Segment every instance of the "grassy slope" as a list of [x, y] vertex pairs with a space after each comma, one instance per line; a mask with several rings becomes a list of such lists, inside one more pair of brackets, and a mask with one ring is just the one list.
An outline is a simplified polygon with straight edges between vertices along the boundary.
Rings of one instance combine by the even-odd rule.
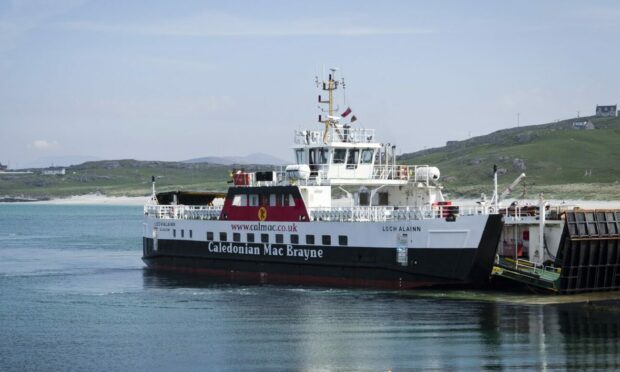
[[[523, 171], [512, 163], [517, 157], [525, 162], [529, 195], [533, 197], [539, 192], [545, 192], [549, 196], [568, 198], [620, 199], [620, 118], [608, 119], [594, 119], [596, 130], [571, 130], [573, 119], [556, 123], [507, 129], [456, 143], [450, 146], [401, 155], [400, 162], [410, 164], [428, 164], [438, 166], [442, 173], [442, 181], [447, 190], [462, 196], [477, 196], [482, 192], [491, 193], [493, 163], [506, 170], [506, 174], [500, 177], [500, 185], [506, 186]], [[192, 164], [169, 162], [119, 160], [91, 162], [67, 168], [66, 176], [18, 175], [0, 174], [0, 196], [58, 197], [98, 192], [108, 195], [147, 195], [150, 191], [150, 175], [158, 175], [158, 190], [163, 191], [180, 189], [193, 190], [225, 190], [231, 167], [206, 163]], [[272, 169], [268, 166], [259, 167], [245, 166], [246, 169]], [[592, 177], [584, 177], [585, 170], [592, 170]]]
[[[544, 192], [563, 197], [596, 197], [597, 189], [605, 197], [620, 198], [620, 118], [613, 119], [593, 119], [596, 130], [570, 130], [573, 120], [545, 125], [510, 129], [475, 138], [450, 146], [403, 155], [399, 160], [404, 163], [437, 165], [441, 170], [443, 181], [447, 189], [457, 190], [460, 194], [472, 196], [490, 190], [493, 163], [507, 171], [500, 179], [500, 184], [507, 185], [523, 171], [513, 164], [515, 158], [521, 159], [525, 162], [527, 178], [531, 193]], [[591, 177], [584, 177], [586, 170], [591, 170]]]
[[183, 189], [200, 190], [225, 190], [230, 170], [229, 166], [206, 164], [188, 164], [172, 162], [146, 162], [131, 160], [121, 160], [117, 161], [106, 161], [90, 162], [67, 168], [66, 176], [18, 175], [0, 175], [0, 195], [40, 197], [52, 197], [76, 195], [99, 192], [108, 195], [124, 195], [133, 196], [146, 195], [150, 193], [150, 183], [152, 175], [158, 176], [157, 185], [159, 191]]

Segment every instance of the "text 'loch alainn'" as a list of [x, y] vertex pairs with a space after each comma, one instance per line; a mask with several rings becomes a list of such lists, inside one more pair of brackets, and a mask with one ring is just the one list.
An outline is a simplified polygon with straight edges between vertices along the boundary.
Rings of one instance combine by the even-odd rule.
[[389, 226], [383, 226], [382, 231], [385, 232], [392, 232], [396, 231], [401, 232], [421, 232], [421, 227], [419, 226], [391, 226], [387, 225]]

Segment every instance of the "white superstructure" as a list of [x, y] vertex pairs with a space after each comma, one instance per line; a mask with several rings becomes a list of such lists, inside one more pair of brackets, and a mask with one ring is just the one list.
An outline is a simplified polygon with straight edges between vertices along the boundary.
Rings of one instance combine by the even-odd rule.
[[335, 80], [333, 69], [328, 80], [319, 85], [330, 97], [324, 101], [319, 95], [319, 103], [326, 106], [325, 117], [318, 115], [322, 128], [295, 130], [293, 151], [295, 162], [276, 171], [262, 172], [234, 171], [232, 186], [219, 200], [212, 194], [202, 202], [196, 194], [167, 195], [166, 201], [154, 192], [150, 203], [145, 206], [144, 251], [145, 262], [154, 267], [217, 269], [258, 273], [262, 281], [269, 275], [284, 275], [292, 281], [307, 276], [329, 283], [337, 282], [355, 285], [377, 285], [401, 288], [425, 285], [484, 281], [490, 273], [501, 229], [501, 218], [491, 206], [482, 205], [466, 208], [453, 205], [443, 197], [439, 169], [426, 165], [397, 164], [395, 146], [379, 142], [373, 129], [361, 128], [348, 108], [340, 116], [335, 113], [333, 93], [341, 83]]

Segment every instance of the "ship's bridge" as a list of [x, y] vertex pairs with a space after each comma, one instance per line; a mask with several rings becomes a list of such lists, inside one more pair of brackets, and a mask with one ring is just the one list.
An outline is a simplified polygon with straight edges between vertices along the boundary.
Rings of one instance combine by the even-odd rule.
[[330, 184], [334, 185], [359, 184], [405, 184], [409, 182], [422, 182], [428, 185], [428, 181], [436, 181], [438, 174], [434, 174], [435, 169], [427, 166], [396, 165], [395, 146], [380, 143], [375, 141], [375, 129], [353, 128], [348, 126], [332, 125], [326, 130], [299, 130], [295, 132], [293, 148], [297, 165], [307, 165], [310, 171], [309, 182], [316, 184]]

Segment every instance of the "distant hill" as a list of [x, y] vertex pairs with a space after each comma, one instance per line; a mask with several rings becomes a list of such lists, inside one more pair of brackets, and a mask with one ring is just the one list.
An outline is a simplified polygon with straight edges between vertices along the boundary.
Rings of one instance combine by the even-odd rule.
[[252, 164], [267, 165], [284, 165], [290, 163], [286, 161], [265, 153], [254, 153], [246, 156], [235, 156], [219, 157], [213, 156], [191, 159], [183, 161], [185, 163], [205, 163], [227, 165], [239, 164], [240, 165]]
[[53, 166], [62, 166], [64, 167], [79, 164], [90, 161], [96, 161], [101, 159], [93, 156], [47, 156], [39, 158], [34, 161], [23, 164], [19, 164], [19, 168], [22, 169], [45, 168]]
[[[130, 159], [87, 162], [79, 165], [67, 167], [65, 175], [43, 175], [35, 170], [32, 174], [22, 174], [0, 173], [0, 199], [4, 197], [20, 197], [44, 199], [48, 198], [97, 193], [108, 195], [119, 195], [135, 196], [148, 195], [151, 190], [151, 176], [157, 176], [157, 191], [184, 190], [202, 190], [223, 191], [227, 189], [227, 182], [230, 178], [230, 167], [217, 164], [152, 161], [139, 161]], [[263, 166], [247, 166], [248, 171], [268, 169]]]
[[[539, 191], [550, 197], [585, 199], [620, 199], [620, 118], [580, 118], [579, 120], [592, 120], [595, 130], [574, 129], [573, 123], [578, 119], [571, 119], [549, 124], [510, 128], [462, 141], [450, 141], [447, 146], [405, 154], [399, 157], [399, 162], [407, 164], [427, 164], [439, 167], [442, 174], [441, 180], [450, 198], [457, 196], [479, 196], [482, 191], [490, 195], [492, 184], [492, 168], [495, 163], [499, 168], [499, 181], [502, 189], [523, 172], [527, 173], [528, 197], [535, 197]], [[33, 174], [0, 173], [0, 197], [46, 198], [94, 193], [109, 195], [146, 195], [150, 193], [150, 176], [157, 176], [157, 190], [164, 191], [181, 189], [188, 190], [226, 190], [232, 164], [243, 164], [246, 170], [251, 171], [272, 169], [268, 164], [274, 165], [286, 163], [281, 160], [265, 154], [252, 154], [245, 157], [209, 157], [180, 162], [117, 160], [91, 161], [67, 167], [65, 176], [46, 176], [33, 169]], [[520, 188], [512, 196], [519, 196]]]
[[[447, 189], [454, 188], [473, 191], [480, 189], [479, 184], [490, 190], [493, 165], [498, 165], [501, 184], [508, 184], [522, 172], [527, 174], [526, 182], [539, 186], [550, 186], [546, 190], [558, 190], [567, 185], [579, 184], [581, 189], [595, 189], [602, 185], [616, 185], [614, 189], [620, 194], [620, 118], [575, 118], [548, 124], [518, 127], [496, 131], [490, 134], [461, 141], [449, 141], [446, 146], [404, 154], [399, 157], [399, 162], [409, 164], [427, 164], [439, 167], [442, 174], [442, 181]], [[594, 125], [594, 130], [575, 129], [572, 123], [589, 119]], [[571, 196], [580, 197], [579, 192], [574, 192]], [[596, 189], [588, 191], [595, 194]], [[546, 189], [538, 187], [540, 192]]]

